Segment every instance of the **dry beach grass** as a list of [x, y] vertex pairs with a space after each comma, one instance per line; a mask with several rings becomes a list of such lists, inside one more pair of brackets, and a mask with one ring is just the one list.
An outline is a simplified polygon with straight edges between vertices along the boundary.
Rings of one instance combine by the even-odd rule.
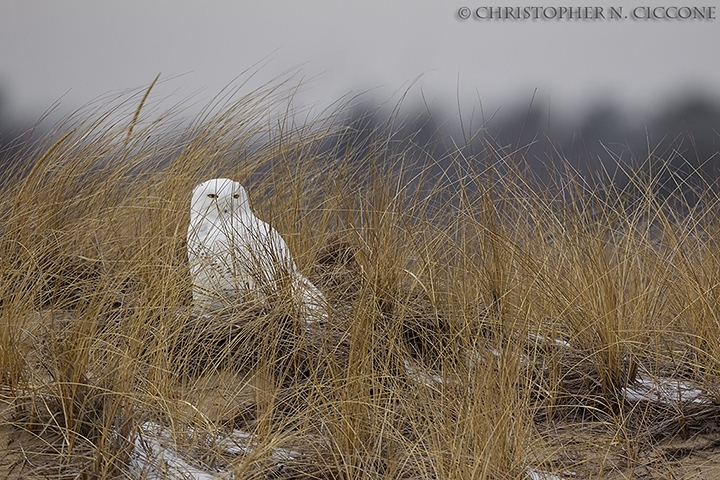
[[[0, 212], [0, 475], [9, 478], [171, 478], [194, 472], [195, 478], [447, 479], [582, 478], [720, 478], [716, 436], [720, 411], [720, 276], [718, 194], [709, 185], [695, 192], [701, 200], [691, 206], [679, 192], [667, 199], [653, 195], [656, 175], [641, 167], [628, 172], [628, 187], [589, 181], [569, 170], [553, 170], [542, 183], [523, 167], [522, 149], [507, 152], [486, 141], [479, 152], [459, 148], [443, 163], [409, 143], [395, 144], [393, 121], [369, 137], [353, 137], [336, 125], [338, 112], [306, 119], [280, 108], [293, 93], [276, 84], [242, 96], [228, 92], [187, 125], [177, 121], [178, 111], [154, 108], [141, 90], [75, 113], [42, 141], [18, 151], [4, 175]], [[207, 315], [193, 313], [184, 241], [192, 187], [205, 179], [223, 176], [245, 183], [256, 215], [270, 222], [285, 238], [301, 271], [324, 292], [333, 308], [326, 326], [308, 336], [281, 300], [263, 308], [245, 306]]]

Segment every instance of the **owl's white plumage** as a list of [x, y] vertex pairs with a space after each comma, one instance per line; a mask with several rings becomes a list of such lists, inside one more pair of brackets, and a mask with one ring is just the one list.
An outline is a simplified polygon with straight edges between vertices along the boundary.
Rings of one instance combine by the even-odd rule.
[[191, 274], [193, 283], [193, 300], [196, 307], [203, 309], [215, 309], [238, 302], [249, 301], [265, 302], [272, 292], [291, 291], [294, 300], [309, 320], [317, 320], [325, 317], [326, 300], [323, 294], [305, 277], [297, 269], [286, 243], [276, 230], [254, 215], [250, 207], [247, 192], [241, 184], [226, 178], [219, 178], [200, 183], [193, 191], [187, 240]]

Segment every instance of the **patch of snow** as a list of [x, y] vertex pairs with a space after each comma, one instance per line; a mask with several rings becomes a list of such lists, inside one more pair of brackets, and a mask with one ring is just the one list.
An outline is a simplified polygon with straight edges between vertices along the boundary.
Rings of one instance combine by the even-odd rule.
[[214, 480], [231, 478], [229, 475], [202, 469], [189, 463], [181, 457], [177, 450], [177, 446], [166, 429], [152, 422], [142, 423], [135, 441], [135, 447], [130, 457], [129, 473], [132, 478], [141, 478], [147, 480], [181, 479], [186, 480]]
[[[177, 445], [173, 440], [169, 429], [153, 422], [145, 422], [140, 427], [130, 459], [128, 471], [128, 476], [133, 479], [154, 480], [179, 479], [188, 480], [221, 480], [233, 479], [232, 474], [228, 472], [214, 471], [208, 467], [198, 465], [196, 461], [192, 461], [182, 454]], [[256, 437], [252, 434], [237, 429], [226, 435], [219, 435], [215, 440], [215, 446], [221, 449], [227, 456], [247, 456], [254, 452], [257, 447]], [[299, 459], [304, 454], [294, 450], [283, 448], [275, 448], [269, 453], [276, 466], [282, 466], [284, 462], [290, 462]]]
[[646, 401], [657, 402], [670, 405], [681, 403], [699, 403], [701, 404], [710, 403], [708, 399], [704, 398], [702, 390], [695, 387], [688, 382], [678, 380], [669, 378], [652, 378], [648, 376], [638, 376], [634, 383], [627, 387], [623, 388], [623, 394], [626, 400], [631, 402]]
[[[529, 466], [526, 470], [527, 475], [530, 480], [564, 480], [564, 477], [559, 477], [553, 474], [532, 469]], [[571, 472], [563, 472], [563, 474], [571, 477], [575, 477], [575, 473]]]
[[430, 387], [445, 383], [445, 379], [427, 369], [423, 368], [415, 363], [405, 358], [404, 361], [405, 370], [408, 377], [417, 382]]
[[[217, 439], [216, 443], [225, 453], [233, 455], [250, 455], [257, 447], [255, 436], [242, 430], [237, 429], [228, 435]], [[295, 461], [304, 455], [300, 452], [285, 448], [274, 448], [271, 453], [271, 457], [278, 462], [284, 462]]]

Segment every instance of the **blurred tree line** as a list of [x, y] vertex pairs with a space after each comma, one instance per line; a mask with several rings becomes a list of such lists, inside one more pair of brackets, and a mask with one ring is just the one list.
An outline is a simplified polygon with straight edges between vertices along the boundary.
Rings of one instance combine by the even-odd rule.
[[[391, 137], [398, 150], [412, 151], [419, 161], [418, 171], [430, 165], [437, 177], [463, 173], [467, 171], [485, 171], [492, 161], [498, 173], [518, 163], [530, 174], [542, 181], [561, 170], [581, 176], [594, 185], [611, 183], [618, 189], [626, 188], [631, 177], [653, 178], [653, 191], [661, 197], [675, 196], [685, 204], [693, 206], [703, 190], [720, 190], [720, 105], [706, 98], [688, 96], [683, 99], [667, 103], [665, 107], [644, 118], [632, 120], [619, 106], [599, 105], [586, 111], [574, 122], [553, 118], [546, 107], [539, 105], [518, 105], [493, 113], [489, 119], [468, 118], [449, 120], [425, 109], [418, 109], [394, 120], [396, 133]], [[338, 140], [347, 144], [370, 145], [374, 133], [381, 132], [385, 139], [388, 113], [372, 106], [354, 110], [345, 121], [348, 138]]]
[[[372, 150], [374, 141], [389, 142], [390, 150], [412, 152], [417, 169], [425, 169], [439, 176], [458, 176], [469, 169], [482, 170], [488, 162], [503, 158], [506, 164], [519, 161], [541, 180], [555, 166], [562, 165], [593, 181], [610, 181], [622, 188], [628, 180], [628, 172], [641, 170], [656, 178], [655, 192], [662, 197], [681, 190], [691, 205], [699, 190], [717, 187], [720, 177], [720, 105], [703, 97], [687, 97], [669, 104], [648, 118], [631, 122], [621, 107], [602, 105], [589, 109], [576, 122], [556, 121], [543, 105], [517, 105], [494, 113], [490, 119], [462, 118], [441, 112], [431, 112], [424, 108], [403, 107], [404, 114], [367, 102], [349, 110], [343, 120], [343, 133], [326, 141], [325, 148], [341, 152], [352, 146], [355, 151]], [[18, 162], [17, 152], [26, 144], [31, 126], [7, 116], [3, 108], [3, 92], [0, 91], [0, 169], [4, 170], [9, 162]], [[42, 125], [35, 130], [34, 137], [42, 134]]]

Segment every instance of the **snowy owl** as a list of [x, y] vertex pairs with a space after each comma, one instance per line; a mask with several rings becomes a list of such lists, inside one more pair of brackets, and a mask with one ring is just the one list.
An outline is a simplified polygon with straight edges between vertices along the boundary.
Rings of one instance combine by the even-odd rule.
[[217, 178], [199, 184], [193, 191], [187, 240], [191, 274], [193, 283], [193, 300], [197, 309], [215, 309], [241, 301], [265, 302], [270, 294], [281, 291], [291, 292], [295, 302], [308, 321], [325, 319], [327, 303], [321, 291], [298, 271], [287, 245], [277, 231], [253, 214], [246, 191], [240, 183], [224, 178]]

